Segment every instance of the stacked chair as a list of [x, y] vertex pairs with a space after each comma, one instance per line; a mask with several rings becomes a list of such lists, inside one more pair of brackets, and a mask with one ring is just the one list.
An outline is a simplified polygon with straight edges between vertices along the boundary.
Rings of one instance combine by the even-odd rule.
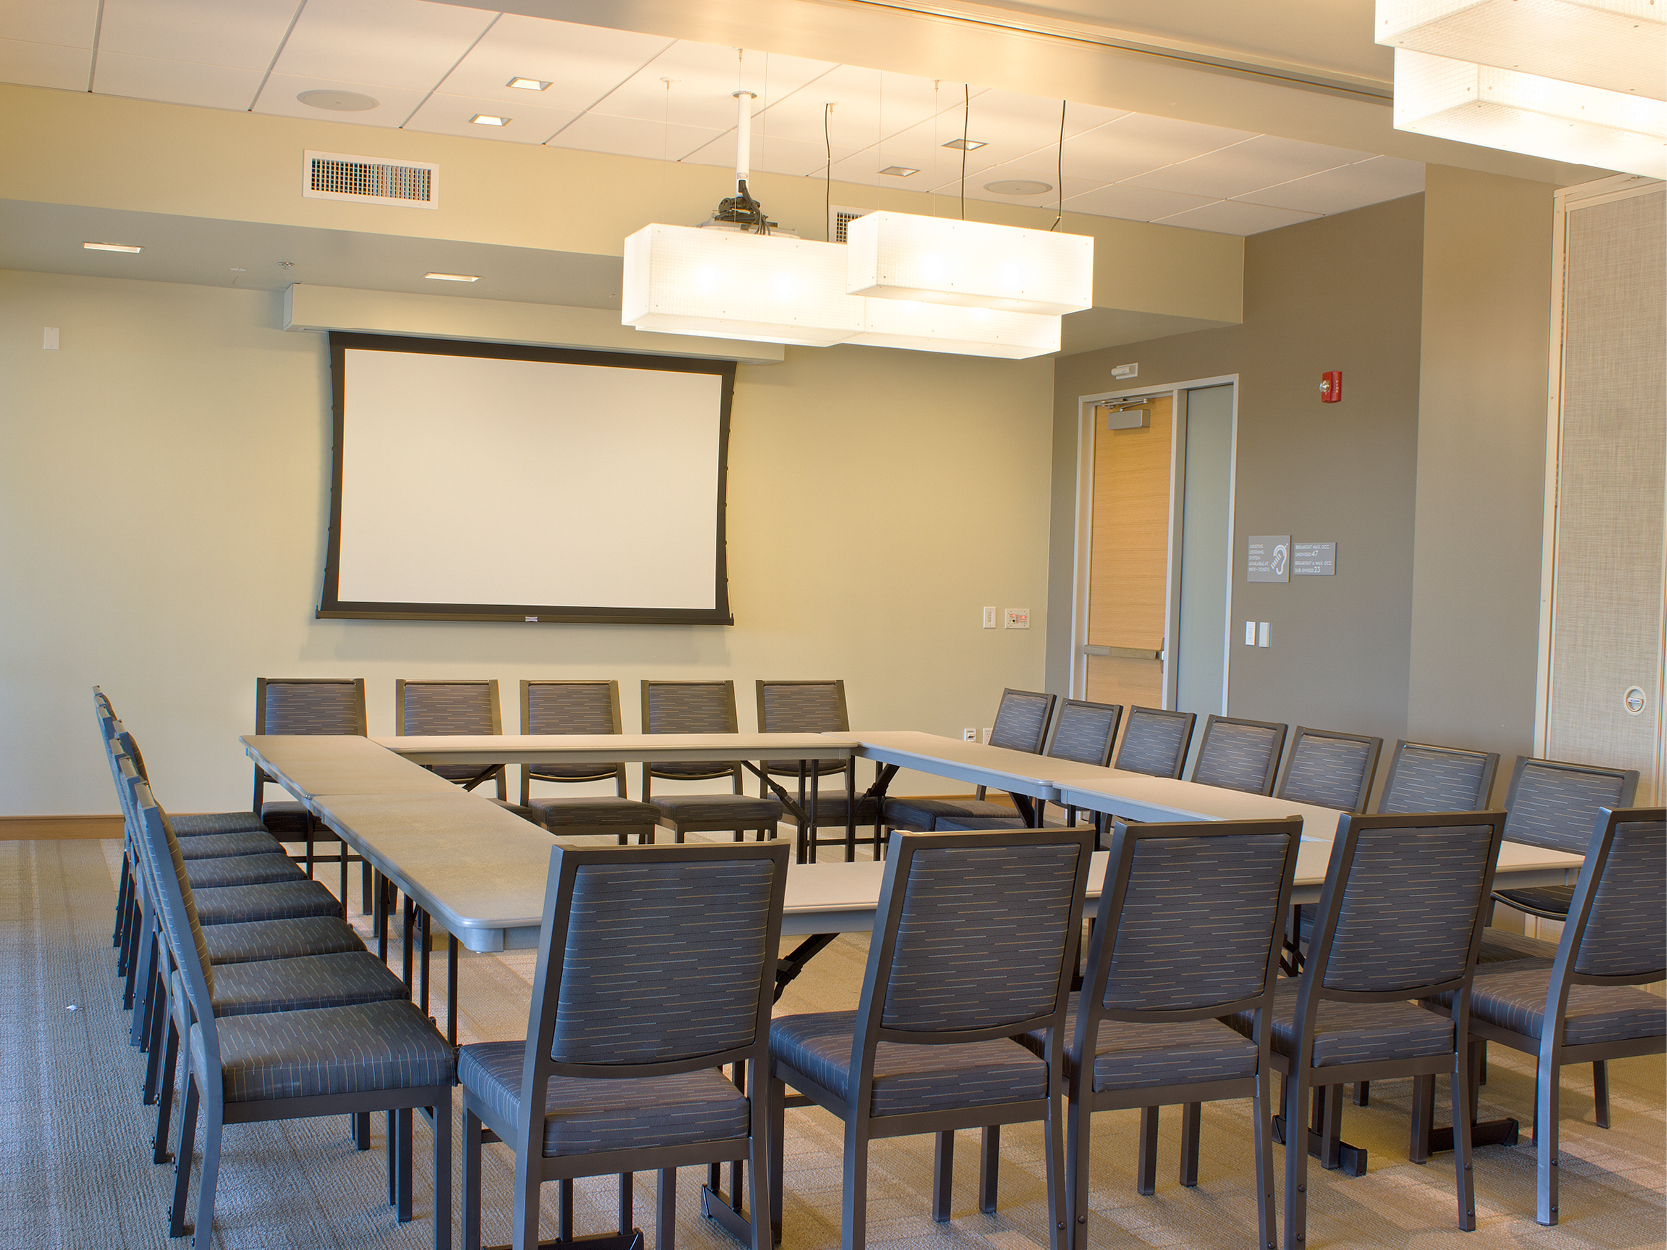
[[[599, 835], [616, 837], [619, 845], [626, 845], [633, 835], [641, 845], [653, 841], [660, 813], [654, 806], [628, 799], [625, 766], [619, 763], [591, 764], [536, 763], [523, 766], [520, 803], [559, 838]], [[522, 733], [532, 735], [556, 734], [617, 735], [622, 732], [618, 682], [609, 680], [521, 680], [520, 699]], [[568, 785], [613, 781], [617, 789], [615, 796], [532, 796], [531, 785], [535, 782]]]
[[[1009, 689], [1003, 691], [987, 745], [1034, 754], [1041, 754], [1058, 697], [1050, 694]], [[973, 801], [909, 797], [886, 798], [883, 804], [882, 821], [886, 830], [898, 829], [925, 832], [935, 830], [939, 819], [962, 821], [977, 818], [1007, 818], [1013, 816], [1013, 808], [985, 801], [985, 787], [977, 787]]]

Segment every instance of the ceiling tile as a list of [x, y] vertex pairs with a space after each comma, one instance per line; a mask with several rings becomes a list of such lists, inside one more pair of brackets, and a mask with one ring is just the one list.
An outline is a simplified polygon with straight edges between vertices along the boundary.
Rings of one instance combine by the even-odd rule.
[[[1116, 182], [1250, 139], [1251, 133], [1132, 113], [1065, 141], [1065, 166], [1068, 174], [1106, 182]], [[1013, 163], [1038, 172], [1051, 167], [1054, 153], [1042, 149]]]
[[23, 85], [85, 91], [87, 86], [92, 60], [91, 49], [0, 38], [0, 81]]
[[[937, 90], [930, 80], [851, 66], [838, 66], [787, 97], [771, 101], [764, 113], [770, 134], [807, 143], [821, 144], [824, 136], [824, 114], [828, 103], [834, 105], [827, 117], [827, 130], [836, 149], [860, 150], [952, 108], [959, 109], [962, 99], [961, 84], [942, 83]], [[972, 88], [974, 100], [984, 89]]]
[[[429, 93], [425, 89], [405, 89], [345, 80], [312, 78], [273, 73], [268, 79], [252, 111], [259, 113], [380, 127], [400, 127]], [[360, 112], [339, 112], [311, 107], [300, 102], [297, 95], [316, 90], [346, 91], [367, 95], [379, 102], [376, 109]]]
[[1146, 222], [1213, 202], [1206, 198], [1131, 186], [1126, 183], [1107, 186], [1067, 199], [1065, 205], [1066, 210]]
[[98, 0], [55, 0], [50, 4], [39, 0], [0, 0], [0, 39], [91, 49], [97, 25], [99, 8]]
[[240, 110], [247, 110], [259, 89], [265, 70], [163, 59], [112, 52], [100, 48], [93, 85], [96, 93], [200, 106]]
[[[240, 0], [233, 6], [218, 0], [106, 0], [99, 29], [100, 79], [105, 54], [113, 52], [167, 61], [180, 61], [267, 71], [300, 7], [300, 0]], [[251, 89], [239, 107], [246, 107], [255, 90]], [[95, 91], [113, 90], [98, 82]], [[116, 94], [141, 94], [119, 90]]]
[[[806, 143], [773, 135], [762, 136], [755, 128], [750, 153], [751, 168], [757, 171], [794, 176], [821, 176], [828, 161], [822, 142]], [[733, 165], [735, 157], [734, 128], [720, 134], [705, 146], [683, 158], [685, 163], [725, 167]], [[851, 149], [835, 145], [831, 151], [834, 164], [855, 154]]]
[[[676, 42], [668, 38], [505, 13], [468, 53], [440, 87], [449, 94], [506, 101], [531, 99], [542, 107], [584, 112]], [[506, 86], [516, 76], [551, 83], [550, 87], [539, 93]]]
[[1388, 157], [1375, 157], [1364, 161], [1244, 194], [1238, 198], [1246, 202], [1314, 213], [1336, 213], [1421, 192], [1424, 188], [1424, 167], [1423, 163]]
[[1177, 226], [1243, 236], [1315, 219], [1317, 215], [1245, 203], [1240, 201], [1220, 201], [1161, 219], [1160, 224]]
[[718, 130], [587, 113], [581, 116], [548, 141], [550, 146], [676, 161], [716, 139], [722, 132]]
[[831, 63], [753, 52], [738, 58], [737, 49], [680, 41], [666, 50], [595, 104], [593, 112], [612, 117], [632, 118], [663, 125], [668, 114], [678, 124], [717, 130], [733, 127], [738, 107], [732, 93], [744, 89], [758, 94], [751, 105], [755, 114], [834, 68]]
[[1371, 154], [1265, 135], [1260, 135], [1237, 144], [1129, 179], [1133, 185], [1227, 199], [1272, 185], [1370, 158]]
[[490, 12], [416, 0], [309, 0], [292, 30], [274, 70], [288, 76], [394, 87], [427, 93], [446, 75], [497, 15]]
[[[1056, 181], [1053, 175], [1043, 177], [1034, 173], [1018, 171], [1006, 166], [998, 166], [980, 172], [976, 179], [968, 177], [966, 192], [968, 199], [1030, 206], [1051, 209], [1061, 200], [1058, 191], [1051, 186]], [[1007, 195], [989, 191], [986, 184], [993, 182], [1014, 180], [1050, 183], [1050, 190], [1027, 196]], [[1101, 185], [1085, 179], [1075, 179], [1067, 174], [1063, 188], [1065, 201], [1095, 190]], [[950, 199], [957, 199], [959, 195], [959, 178], [949, 180], [933, 190], [933, 194]]]
[[[436, 92], [427, 99], [405, 125], [407, 130], [534, 144], [544, 144], [579, 116], [578, 112], [541, 107], [530, 98], [518, 102], [460, 96]], [[509, 117], [510, 124], [503, 127], [489, 127], [476, 124], [471, 119], [480, 114]], [[532, 97], [532, 92], [517, 92], [523, 96]]]

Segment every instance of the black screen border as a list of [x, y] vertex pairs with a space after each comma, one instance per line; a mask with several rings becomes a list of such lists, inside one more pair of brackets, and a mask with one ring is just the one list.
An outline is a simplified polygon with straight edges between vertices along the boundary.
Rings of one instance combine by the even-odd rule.
[[[541, 623], [734, 625], [728, 594], [726, 517], [728, 444], [736, 364], [731, 361], [552, 348], [528, 345], [331, 331], [329, 335], [333, 415], [332, 480], [325, 569], [316, 619], [347, 619]], [[716, 375], [721, 379], [718, 461], [714, 608], [706, 609], [578, 607], [570, 605], [408, 603], [340, 600], [339, 595], [342, 478], [345, 425], [345, 352], [350, 349], [516, 360]]]

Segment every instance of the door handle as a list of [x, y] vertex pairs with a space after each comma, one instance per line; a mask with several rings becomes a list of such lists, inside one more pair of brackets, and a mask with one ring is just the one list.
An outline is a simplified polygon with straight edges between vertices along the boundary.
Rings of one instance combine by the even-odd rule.
[[1162, 650], [1154, 649], [1107, 646], [1086, 644], [1082, 648], [1082, 653], [1087, 656], [1156, 660], [1161, 661], [1163, 657]]

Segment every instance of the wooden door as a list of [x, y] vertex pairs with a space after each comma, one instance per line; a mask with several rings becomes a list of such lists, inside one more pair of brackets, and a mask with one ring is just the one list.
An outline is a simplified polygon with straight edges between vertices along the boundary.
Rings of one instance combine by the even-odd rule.
[[1087, 639], [1090, 648], [1111, 648], [1111, 654], [1088, 653], [1087, 666], [1087, 699], [1125, 705], [1163, 706], [1163, 663], [1156, 657], [1165, 647], [1171, 483], [1172, 399], [1165, 395], [1146, 402], [1150, 420], [1144, 428], [1107, 430], [1105, 409], [1095, 408], [1095, 426]]

